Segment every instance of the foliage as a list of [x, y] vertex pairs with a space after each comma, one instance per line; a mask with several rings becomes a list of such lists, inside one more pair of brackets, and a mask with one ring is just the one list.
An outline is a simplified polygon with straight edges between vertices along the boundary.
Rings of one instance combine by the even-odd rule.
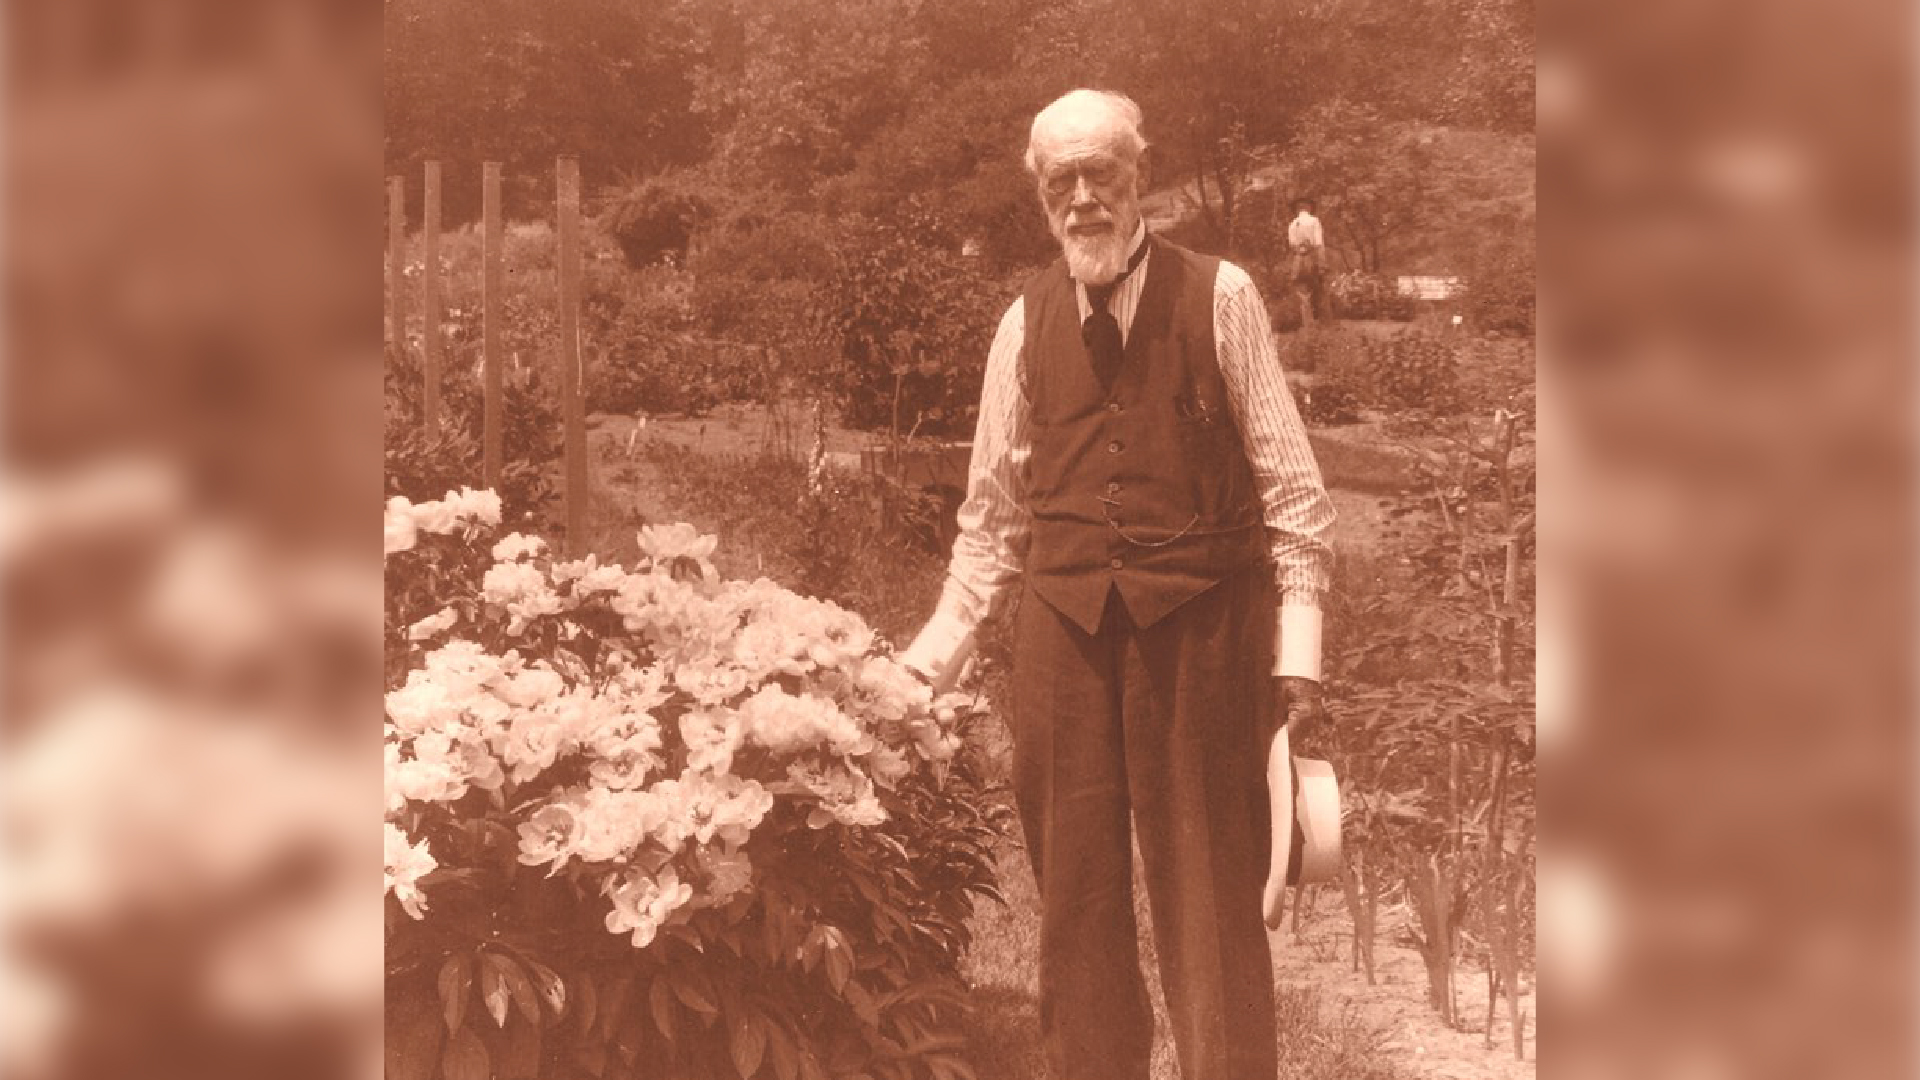
[[[428, 430], [424, 421], [422, 377], [418, 361], [410, 350], [405, 356], [390, 356], [384, 372], [384, 454], [383, 485], [387, 495], [424, 500], [480, 481], [484, 467], [482, 439], [484, 408], [483, 392], [471, 369], [459, 364], [441, 372], [441, 418], [437, 430]], [[507, 520], [516, 524], [539, 523], [553, 491], [544, 470], [560, 455], [560, 428], [554, 393], [530, 370], [515, 363], [503, 376], [502, 423], [503, 466], [499, 491]]]
[[975, 896], [995, 896], [976, 780], [952, 753], [970, 715], [965, 700], [932, 701], [924, 687], [874, 648], [873, 634], [857, 616], [762, 581], [723, 581], [710, 566], [715, 542], [685, 526], [642, 530], [640, 569], [550, 559], [541, 541], [515, 533], [490, 546], [499, 503], [487, 492], [463, 491], [437, 503], [390, 502], [387, 515], [389, 692], [387, 697], [388, 1075], [398, 1077], [527, 1077], [571, 1070], [614, 1076], [965, 1076], [956, 967]]
[[701, 5], [674, 0], [546, 0], [538, 5], [509, 0], [389, 0], [385, 24], [385, 161], [388, 174], [406, 175], [417, 207], [421, 162], [439, 159], [444, 169], [443, 209], [450, 224], [479, 217], [481, 162], [502, 161], [504, 202], [510, 218], [552, 212], [554, 158], [561, 154], [577, 154], [587, 191], [614, 180], [623, 169], [644, 173], [697, 161], [711, 145], [713, 131], [693, 109], [699, 71], [709, 53]]
[[1534, 803], [1532, 642], [1534, 601], [1535, 414], [1530, 389], [1522, 389], [1492, 413], [1434, 416], [1420, 443], [1426, 483], [1388, 504], [1397, 526], [1387, 533], [1388, 551], [1368, 565], [1339, 565], [1327, 642], [1338, 746], [1335, 761], [1349, 784], [1347, 901], [1356, 923], [1356, 955], [1371, 956], [1372, 915], [1382, 894], [1403, 887], [1414, 915], [1434, 1005], [1452, 1023], [1454, 957], [1475, 931], [1485, 958], [1512, 991], [1523, 949], [1531, 948]]
[[1381, 274], [1362, 270], [1352, 270], [1334, 276], [1329, 280], [1327, 290], [1329, 303], [1335, 316], [1347, 319], [1409, 321], [1415, 316], [1413, 298], [1401, 294], [1392, 278]]
[[1032, 114], [1049, 100], [1051, 87], [1027, 72], [1013, 72], [966, 76], [945, 87], [921, 107], [885, 128], [859, 154], [855, 169], [822, 185], [822, 204], [833, 211], [882, 220], [898, 216], [904, 206], [924, 220], [938, 218], [931, 230], [945, 246], [958, 248], [972, 242], [994, 266], [1010, 269], [1040, 265], [1052, 258], [1056, 250], [1038, 208], [1034, 182], [1024, 169], [1021, 155]]
[[723, 121], [713, 160], [743, 189], [780, 201], [804, 196], [820, 177], [838, 175], [852, 167], [856, 150], [915, 103], [931, 47], [914, 14], [921, 5], [895, 0], [839, 0], [835, 3], [796, 5], [775, 0], [737, 0], [714, 11], [726, 24], [713, 35], [714, 47], [698, 74], [700, 107]]
[[1466, 275], [1466, 288], [1461, 300], [1466, 315], [1474, 328], [1488, 333], [1531, 338], [1535, 328], [1535, 250], [1531, 228], [1522, 236], [1502, 235], [1478, 252]]
[[828, 311], [839, 352], [833, 383], [844, 403], [846, 420], [859, 428], [955, 435], [973, 430], [987, 351], [1003, 300], [1003, 287], [972, 259], [926, 243], [921, 231], [910, 225], [865, 221], [849, 223], [847, 241], [840, 247]]
[[1414, 328], [1383, 338], [1364, 338], [1350, 333], [1320, 334], [1318, 342], [1304, 343], [1295, 350], [1306, 353], [1317, 370], [1316, 390], [1337, 388], [1343, 399], [1361, 407], [1388, 412], [1401, 420], [1426, 421], [1455, 415], [1468, 403], [1463, 392], [1463, 358], [1473, 355], [1477, 343], [1465, 335]]
[[1301, 389], [1298, 394], [1300, 412], [1306, 423], [1313, 426], [1330, 426], [1356, 423], [1361, 419], [1359, 398], [1351, 389], [1338, 383], [1327, 383]]
[[668, 257], [684, 261], [690, 244], [699, 227], [712, 218], [717, 211], [704, 184], [682, 172], [651, 177], [636, 186], [620, 190], [605, 201], [602, 211], [605, 231], [619, 247], [630, 268], [643, 268]]
[[1131, 87], [1153, 124], [1147, 138], [1164, 149], [1152, 159], [1163, 180], [1176, 175], [1192, 176], [1203, 218], [1232, 254], [1238, 252], [1241, 241], [1238, 202], [1255, 168], [1265, 163], [1260, 148], [1283, 143], [1316, 97], [1316, 70], [1327, 36], [1308, 7], [1251, 0], [1228, 0], [1197, 6], [1173, 0], [1149, 0], [1117, 7], [1110, 15], [1112, 55], [1124, 58], [1111, 75], [1118, 84]]
[[1335, 99], [1315, 107], [1304, 116], [1287, 153], [1288, 182], [1296, 197], [1315, 198], [1319, 216], [1328, 228], [1330, 246], [1337, 244], [1356, 255], [1360, 269], [1380, 273], [1388, 265], [1395, 246], [1416, 230], [1431, 211], [1428, 172], [1431, 154], [1426, 141], [1410, 123], [1391, 121], [1371, 107]]

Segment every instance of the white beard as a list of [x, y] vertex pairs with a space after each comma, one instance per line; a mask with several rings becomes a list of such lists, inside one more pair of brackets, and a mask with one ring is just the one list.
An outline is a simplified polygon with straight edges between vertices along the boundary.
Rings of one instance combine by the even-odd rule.
[[1083, 284], [1102, 285], [1112, 282], [1125, 270], [1129, 253], [1128, 245], [1134, 236], [1123, 235], [1116, 229], [1105, 234], [1094, 236], [1080, 236], [1064, 233], [1058, 237], [1072, 277]]

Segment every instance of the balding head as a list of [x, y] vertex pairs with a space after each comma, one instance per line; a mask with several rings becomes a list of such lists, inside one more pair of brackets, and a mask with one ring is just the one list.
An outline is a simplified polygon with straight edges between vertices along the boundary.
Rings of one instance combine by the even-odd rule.
[[1112, 152], [1130, 162], [1137, 162], [1147, 145], [1142, 132], [1142, 114], [1138, 105], [1122, 94], [1088, 89], [1076, 89], [1057, 99], [1037, 114], [1032, 125], [1024, 162], [1028, 171], [1037, 176], [1049, 161], [1061, 156], [1082, 153], [1097, 149]]
[[1072, 276], [1087, 285], [1112, 282], [1126, 265], [1140, 221], [1139, 204], [1144, 177], [1140, 108], [1120, 94], [1082, 89], [1068, 93], [1042, 110], [1033, 121], [1025, 164], [1037, 181], [1038, 193], [1052, 232], [1061, 245]]

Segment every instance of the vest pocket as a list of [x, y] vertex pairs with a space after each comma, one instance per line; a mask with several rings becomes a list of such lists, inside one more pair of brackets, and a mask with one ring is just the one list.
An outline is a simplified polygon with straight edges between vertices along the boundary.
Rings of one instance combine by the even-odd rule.
[[1219, 527], [1236, 522], [1252, 494], [1247, 482], [1248, 466], [1237, 428], [1223, 410], [1215, 408], [1179, 413], [1174, 428], [1195, 510], [1209, 527]]

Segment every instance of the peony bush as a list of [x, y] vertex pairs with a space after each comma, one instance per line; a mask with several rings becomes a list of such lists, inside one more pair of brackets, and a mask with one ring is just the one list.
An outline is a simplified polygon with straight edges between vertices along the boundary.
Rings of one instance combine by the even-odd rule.
[[539, 537], [501, 532], [499, 498], [465, 488], [433, 503], [394, 497], [387, 505], [386, 851], [389, 1075], [397, 1078], [642, 1077], [966, 1077], [958, 963], [974, 898], [995, 895], [983, 799], [958, 745], [974, 709], [967, 698], [933, 699], [854, 613], [761, 581], [722, 580], [711, 565], [716, 540], [682, 524], [642, 529], [635, 568], [558, 558]]

